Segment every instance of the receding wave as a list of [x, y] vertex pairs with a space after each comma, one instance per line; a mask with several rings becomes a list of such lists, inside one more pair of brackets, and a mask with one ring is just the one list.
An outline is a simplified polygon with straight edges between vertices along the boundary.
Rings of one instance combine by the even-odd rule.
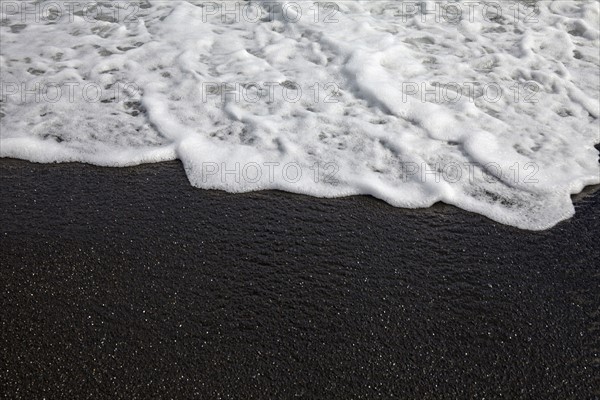
[[78, 161], [111, 167], [180, 159], [193, 186], [239, 192], [272, 188], [324, 197], [370, 194], [398, 207], [428, 207], [439, 200], [524, 229], [546, 229], [574, 214], [570, 195], [600, 181], [598, 166], [600, 67], [599, 5], [598, 1], [470, 2], [343, 1], [322, 3], [310, 1], [147, 1], [133, 2], [63, 3], [54, 1], [2, 2], [0, 60], [2, 89], [0, 155], [40, 162]]

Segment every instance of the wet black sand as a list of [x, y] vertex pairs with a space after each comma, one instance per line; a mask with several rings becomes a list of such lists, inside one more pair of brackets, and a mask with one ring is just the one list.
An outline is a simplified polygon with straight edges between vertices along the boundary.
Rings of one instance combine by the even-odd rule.
[[576, 216], [549, 231], [535, 233], [518, 230], [445, 205], [425, 210], [400, 210], [368, 197], [327, 200], [276, 192], [234, 195], [191, 188], [178, 162], [116, 170], [76, 164], [42, 165], [0, 159], [1, 190], [0, 291], [0, 397], [30, 399], [45, 398], [278, 398], [480, 398], [583, 399], [600, 397], [600, 190], [579, 197]]

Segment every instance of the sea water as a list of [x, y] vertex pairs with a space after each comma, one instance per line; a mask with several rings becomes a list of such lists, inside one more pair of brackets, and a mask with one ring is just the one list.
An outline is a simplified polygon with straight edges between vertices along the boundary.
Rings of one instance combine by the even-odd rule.
[[0, 13], [1, 123], [0, 156], [46, 163], [76, 161], [115, 167], [180, 159], [193, 186], [237, 192], [274, 189], [326, 197], [369, 194], [398, 207], [426, 207], [441, 201], [523, 229], [546, 229], [574, 214], [570, 195], [600, 181], [598, 152], [593, 146], [599, 142], [600, 42], [599, 1], [332, 1], [98, 1], [2, 1]]

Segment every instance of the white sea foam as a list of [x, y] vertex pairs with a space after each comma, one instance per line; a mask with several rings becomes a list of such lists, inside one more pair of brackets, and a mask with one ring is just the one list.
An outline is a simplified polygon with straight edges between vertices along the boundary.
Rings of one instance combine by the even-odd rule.
[[270, 188], [327, 197], [367, 193], [399, 207], [428, 207], [439, 200], [524, 229], [546, 229], [575, 213], [569, 196], [587, 185], [600, 183], [598, 164], [600, 69], [599, 1], [478, 2], [440, 2], [350, 1], [317, 4], [311, 1], [256, 1], [252, 2], [150, 1], [131, 3], [2, 2], [0, 63], [2, 87], [0, 155], [40, 162], [82, 161], [104, 166], [121, 166], [180, 159], [193, 186], [238, 192]]

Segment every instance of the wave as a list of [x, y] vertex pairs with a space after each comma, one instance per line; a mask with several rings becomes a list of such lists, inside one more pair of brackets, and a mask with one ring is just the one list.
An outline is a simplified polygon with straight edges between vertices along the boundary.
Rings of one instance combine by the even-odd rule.
[[315, 3], [311, 1], [254, 1], [250, 2], [162, 1], [73, 3], [43, 2], [2, 2], [0, 72], [2, 85], [0, 155], [47, 163], [75, 161], [115, 167], [180, 159], [193, 186], [237, 192], [274, 189], [325, 197], [370, 194], [398, 207], [427, 207], [441, 201], [523, 229], [544, 230], [575, 214], [570, 195], [600, 181], [598, 155], [600, 102], [599, 5], [597, 1], [492, 3], [369, 1]]

